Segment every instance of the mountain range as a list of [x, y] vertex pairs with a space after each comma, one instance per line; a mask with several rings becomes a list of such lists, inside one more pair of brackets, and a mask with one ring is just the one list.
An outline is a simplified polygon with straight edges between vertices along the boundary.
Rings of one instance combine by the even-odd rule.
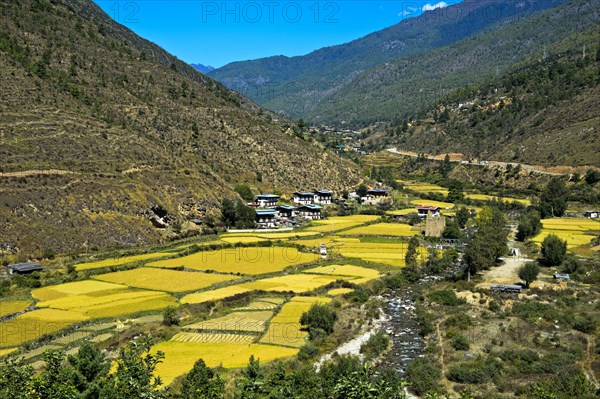
[[205, 74], [206, 74], [214, 70], [215, 68], [211, 66], [207, 66], [202, 64], [196, 63], [197, 64], [191, 63], [193, 64], [190, 64], [193, 68]]
[[520, 63], [542, 54], [544, 47], [597, 24], [599, 7], [597, 1], [569, 0], [539, 0], [517, 1], [491, 0], [479, 1], [467, 0], [460, 3], [428, 12], [346, 44], [321, 49], [304, 56], [294, 57], [277, 56], [250, 61], [232, 63], [212, 71], [209, 75], [271, 110], [296, 118], [304, 118], [314, 123], [343, 125], [362, 127], [383, 121], [390, 121], [419, 111], [447, 93], [462, 86], [480, 82], [502, 73]]
[[218, 207], [223, 198], [237, 196], [233, 189], [237, 183], [245, 182], [259, 190], [289, 191], [319, 187], [340, 190], [361, 181], [356, 166], [319, 146], [298, 138], [287, 121], [266, 111], [114, 21], [90, 0], [0, 0], [0, 251], [36, 254], [51, 251], [79, 251], [85, 248], [126, 247], [153, 243], [164, 239], [164, 232], [154, 227], [149, 219], [158, 215], [178, 227], [190, 218], [218, 218]]

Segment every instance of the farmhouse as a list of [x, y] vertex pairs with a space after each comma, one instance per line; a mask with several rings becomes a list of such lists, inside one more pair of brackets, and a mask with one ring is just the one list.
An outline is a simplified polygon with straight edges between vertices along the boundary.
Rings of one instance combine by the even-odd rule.
[[361, 202], [365, 204], [369, 204], [373, 205], [379, 203], [382, 199], [387, 199], [388, 195], [388, 190], [384, 189], [371, 189], [367, 191], [367, 195], [366, 196], [361, 198]]
[[255, 212], [255, 222], [261, 227], [267, 228], [270, 227], [275, 227], [275, 224], [277, 211], [273, 209], [257, 209]]
[[278, 211], [279, 217], [283, 220], [288, 220], [293, 218], [295, 214], [295, 212], [297, 208], [293, 206], [284, 204], [284, 205], [277, 206], [276, 210]]
[[431, 211], [432, 216], [439, 216], [440, 214], [440, 208], [436, 206], [417, 206], [417, 210], [419, 218], [420, 217], [427, 217], [427, 216]]
[[300, 206], [298, 209], [299, 216], [306, 219], [313, 220], [321, 219], [321, 206], [312, 204], [308, 204], [306, 205]]
[[259, 194], [256, 198], [256, 203], [259, 207], [264, 208], [273, 208], [277, 206], [277, 203], [280, 197], [279, 195], [271, 194]]
[[596, 211], [588, 210], [584, 212], [584, 216], [588, 218], [598, 218], [600, 215], [600, 211]]
[[19, 274], [21, 275], [26, 274], [30, 274], [37, 271], [42, 271], [45, 269], [37, 263], [29, 262], [24, 262], [26, 263], [8, 264], [9, 274]]
[[325, 190], [324, 189], [320, 190], [316, 190], [314, 193], [314, 202], [318, 204], [331, 204], [332, 200], [333, 192], [329, 190]]
[[298, 192], [294, 192], [293, 195], [293, 202], [296, 203], [300, 204], [307, 205], [312, 203], [316, 195], [312, 192], [300, 191]]

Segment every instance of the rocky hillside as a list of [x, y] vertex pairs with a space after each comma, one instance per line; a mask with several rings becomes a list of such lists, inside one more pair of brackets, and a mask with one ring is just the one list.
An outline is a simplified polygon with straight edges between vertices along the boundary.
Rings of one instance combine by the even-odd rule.
[[224, 196], [234, 196], [232, 186], [239, 182], [246, 182], [258, 188], [287, 190], [319, 186], [337, 189], [356, 183], [359, 177], [355, 167], [320, 147], [297, 138], [288, 127], [265, 111], [113, 21], [90, 0], [0, 0], [0, 250], [33, 254], [46, 251], [77, 251], [85, 248], [139, 245], [160, 240], [161, 232], [150, 224], [149, 216], [158, 213], [176, 221], [210, 215]]

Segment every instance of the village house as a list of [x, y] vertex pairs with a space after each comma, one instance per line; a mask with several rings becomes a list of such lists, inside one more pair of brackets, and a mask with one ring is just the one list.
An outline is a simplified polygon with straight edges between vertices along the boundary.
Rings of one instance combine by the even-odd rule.
[[276, 217], [277, 211], [274, 209], [257, 209], [255, 212], [255, 221], [259, 227], [266, 228], [275, 227]]
[[600, 212], [598, 211], [596, 211], [588, 210], [584, 212], [584, 216], [588, 218], [597, 218], [600, 216]]
[[332, 200], [333, 192], [329, 190], [325, 190], [324, 189], [320, 190], [316, 190], [314, 193], [314, 202], [318, 204], [331, 204]]
[[440, 214], [440, 208], [436, 206], [417, 206], [417, 212], [419, 217], [427, 217], [430, 212], [431, 212], [432, 216], [439, 216]]
[[293, 202], [296, 203], [306, 205], [311, 204], [314, 200], [315, 194], [312, 192], [301, 191], [297, 192], [293, 192]]
[[308, 205], [303, 205], [298, 208], [298, 210], [299, 216], [305, 219], [312, 220], [316, 220], [321, 219], [321, 206], [312, 204], [306, 204]]
[[293, 206], [284, 204], [284, 205], [277, 206], [276, 210], [277, 210], [280, 219], [284, 221], [290, 220], [291, 219], [295, 216], [296, 210], [297, 208]]
[[40, 272], [44, 270], [44, 268], [38, 264], [33, 262], [24, 262], [26, 263], [8, 264], [9, 274], [18, 274], [22, 275], [26, 274], [30, 274], [34, 272]]
[[377, 204], [383, 200], [388, 198], [388, 190], [384, 189], [371, 189], [367, 191], [367, 195], [365, 197], [361, 197], [361, 203], [369, 205], [373, 205]]
[[279, 195], [271, 194], [259, 194], [256, 198], [256, 203], [259, 207], [264, 208], [275, 208], [280, 197]]

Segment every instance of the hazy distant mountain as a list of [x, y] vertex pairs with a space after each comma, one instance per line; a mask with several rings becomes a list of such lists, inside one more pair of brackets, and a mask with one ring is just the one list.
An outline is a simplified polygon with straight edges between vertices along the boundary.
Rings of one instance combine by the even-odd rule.
[[[209, 75], [270, 109], [283, 112], [293, 117], [307, 117], [325, 122], [354, 121], [356, 108], [360, 108], [362, 102], [346, 104], [344, 98], [336, 94], [345, 88], [351, 90], [353, 80], [373, 68], [404, 58], [440, 48], [477, 35], [481, 33], [521, 19], [528, 18], [543, 10], [561, 5], [566, 0], [523, 0], [517, 1], [495, 0], [467, 0], [461, 3], [427, 12], [415, 18], [408, 19], [390, 27], [345, 44], [320, 49], [304, 56], [290, 57], [280, 56], [232, 63], [212, 71]], [[321, 112], [324, 103], [331, 108], [340, 108], [349, 115], [340, 117]], [[484, 48], [480, 55], [485, 56]]]
[[206, 66], [202, 64], [190, 64], [192, 67], [201, 72], [205, 74], [206, 74], [214, 70], [215, 68], [211, 66]]
[[38, 253], [43, 249], [78, 251], [85, 242], [91, 248], [137, 246], [164, 240], [163, 232], [153, 226], [149, 218], [154, 215], [165, 216], [177, 227], [191, 217], [219, 219], [217, 209], [223, 199], [236, 197], [233, 187], [240, 182], [247, 182], [258, 189], [290, 191], [307, 187], [325, 187], [340, 190], [359, 181], [359, 173], [355, 165], [318, 146], [296, 137], [291, 130], [275, 121], [269, 113], [114, 21], [90, 0], [17, 1], [0, 0], [0, 207], [0, 248], [19, 248], [27, 253]]

